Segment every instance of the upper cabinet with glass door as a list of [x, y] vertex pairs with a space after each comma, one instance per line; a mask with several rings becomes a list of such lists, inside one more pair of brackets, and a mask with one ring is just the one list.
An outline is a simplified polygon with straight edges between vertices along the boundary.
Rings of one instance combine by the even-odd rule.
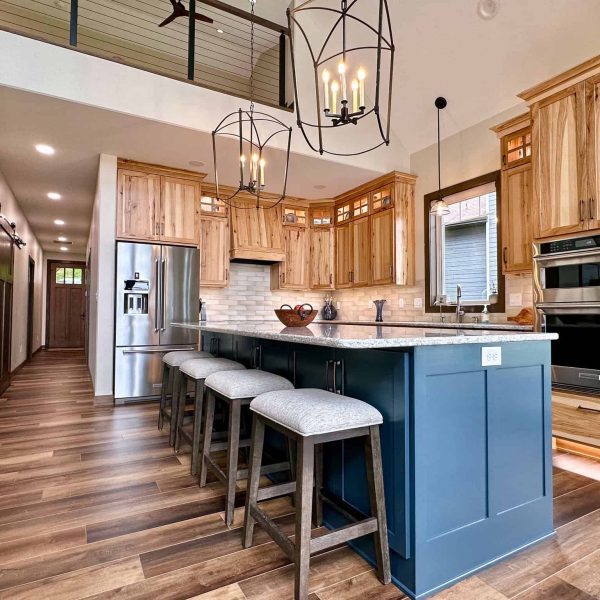
[[201, 216], [208, 216], [227, 217], [227, 205], [221, 200], [212, 195], [202, 195], [200, 202], [200, 212]]
[[502, 167], [505, 169], [514, 167], [525, 163], [531, 161], [531, 128], [527, 127], [516, 132], [508, 134], [502, 138]]

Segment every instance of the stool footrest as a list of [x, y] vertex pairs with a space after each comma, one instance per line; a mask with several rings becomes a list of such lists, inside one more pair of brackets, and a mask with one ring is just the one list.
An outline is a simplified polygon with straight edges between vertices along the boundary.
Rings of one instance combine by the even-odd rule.
[[258, 492], [257, 501], [262, 501], [295, 493], [296, 489], [296, 481], [287, 483], [275, 485], [263, 488], [260, 488]]
[[295, 547], [294, 543], [290, 541], [288, 537], [284, 535], [272, 519], [268, 516], [258, 507], [252, 504], [249, 509], [252, 516], [256, 521], [270, 536], [274, 540], [287, 556], [290, 560], [294, 561]]
[[377, 519], [372, 517], [356, 523], [352, 523], [334, 530], [322, 536], [310, 540], [310, 554], [312, 555], [345, 543], [351, 540], [371, 534], [377, 531], [378, 527]]
[[[227, 450], [228, 446], [228, 441], [219, 442], [211, 443], [210, 450], [211, 453], [216, 452]], [[251, 439], [239, 440], [239, 448], [243, 448], [250, 447], [251, 443]], [[213, 438], [215, 438], [217, 434], [213, 433]], [[227, 436], [222, 436], [225, 437]]]

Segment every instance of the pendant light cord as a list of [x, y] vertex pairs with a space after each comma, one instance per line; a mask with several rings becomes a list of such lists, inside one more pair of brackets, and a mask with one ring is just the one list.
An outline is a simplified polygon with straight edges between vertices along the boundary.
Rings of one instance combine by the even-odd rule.
[[438, 190], [439, 200], [442, 200], [441, 185], [441, 154], [440, 131], [440, 109], [438, 106], [437, 111], [437, 139], [438, 145], [437, 143], [438, 163]]
[[250, 57], [251, 61], [250, 70], [251, 68], [250, 77], [250, 112], [253, 113], [254, 109], [254, 47], [255, 25], [254, 21], [255, 11], [255, 6], [256, 0], [250, 0], [251, 4], [251, 19], [250, 42]]

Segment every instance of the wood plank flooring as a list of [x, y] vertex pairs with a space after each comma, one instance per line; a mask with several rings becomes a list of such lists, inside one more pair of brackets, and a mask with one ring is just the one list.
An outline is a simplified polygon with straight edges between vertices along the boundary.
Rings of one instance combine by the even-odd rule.
[[[189, 474], [189, 456], [174, 456], [165, 435], [156, 430], [157, 405], [138, 405], [114, 408], [105, 404], [95, 405], [84, 356], [76, 351], [40, 352], [15, 375], [13, 383], [0, 400], [0, 599], [75, 600], [84, 598], [105, 599], [284, 600], [292, 598], [293, 574], [287, 558], [259, 527], [256, 531], [255, 547], [244, 551], [241, 546], [242, 507], [237, 509], [232, 529], [224, 524], [224, 486], [212, 480], [203, 490]], [[557, 529], [556, 537], [478, 574], [435, 596], [439, 600], [481, 600], [600, 599], [600, 463], [584, 459], [583, 470], [555, 467], [555, 518]], [[395, 586], [381, 586], [369, 564], [345, 546], [312, 560], [310, 600], [397, 600], [405, 597]], [[293, 509], [286, 498], [267, 502], [268, 512], [290, 536], [293, 532]], [[574, 466], [579, 457], [556, 455], [556, 464]], [[238, 507], [243, 506], [244, 482], [239, 483]]]

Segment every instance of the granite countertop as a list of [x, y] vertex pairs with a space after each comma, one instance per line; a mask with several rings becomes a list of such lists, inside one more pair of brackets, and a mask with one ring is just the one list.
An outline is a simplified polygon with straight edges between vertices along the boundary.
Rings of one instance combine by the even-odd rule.
[[478, 323], [467, 321], [460, 323], [453, 322], [421, 321], [385, 321], [381, 324], [374, 321], [364, 321], [342, 320], [326, 321], [321, 319], [317, 319], [312, 323], [319, 324], [356, 325], [367, 326], [377, 326], [381, 325], [389, 327], [414, 327], [444, 329], [461, 329], [519, 331], [533, 332], [533, 325], [521, 325], [514, 323]]
[[276, 321], [244, 321], [242, 322], [206, 322], [171, 323], [173, 326], [200, 330], [209, 332], [229, 334], [329, 347], [366, 349], [389, 348], [406, 348], [421, 346], [469, 344], [489, 344], [536, 341], [558, 339], [558, 334], [551, 334], [527, 332], [500, 332], [496, 330], [441, 329], [434, 327], [412, 327], [331, 324], [315, 324], [301, 328], [288, 328]]

